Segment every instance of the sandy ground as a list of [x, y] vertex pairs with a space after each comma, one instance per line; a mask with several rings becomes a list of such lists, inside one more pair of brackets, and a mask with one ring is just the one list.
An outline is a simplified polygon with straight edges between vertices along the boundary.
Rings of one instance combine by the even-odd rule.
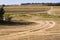
[[[22, 37], [30, 35], [47, 35], [51, 34], [51, 33], [44, 31], [46, 30], [54, 27], [56, 23], [53, 21], [44, 21], [40, 20], [42, 21], [33, 21], [37, 23], [36, 25], [30, 25], [25, 27], [19, 28], [20, 27], [14, 28], [2, 29], [0, 29], [0, 34], [1, 34], [5, 33], [6, 35], [2, 35], [0, 36], [0, 40], [25, 40], [24, 38], [20, 39]], [[6, 34], [8, 32], [12, 32], [8, 34]], [[26, 40], [30, 40], [30, 38], [26, 39]], [[31, 40], [32, 40], [32, 39], [31, 38]]]
[[[38, 20], [39, 19], [39, 17], [33, 17], [31, 19], [25, 19], [35, 23], [34, 22], [38, 24], [34, 24], [34, 25], [20, 25], [18, 26], [18, 25], [17, 26], [4, 26], [8, 28], [2, 28], [2, 29], [0, 28], [0, 40], [60, 40], [60, 20], [54, 21], [54, 20], [53, 21], [52, 20]], [[34, 6], [33, 6], [34, 7]], [[40, 7], [40, 6], [39, 7]], [[28, 11], [28, 10], [27, 10]], [[31, 20], [32, 19], [32, 20]], [[37, 19], [37, 20], [36, 20]]]

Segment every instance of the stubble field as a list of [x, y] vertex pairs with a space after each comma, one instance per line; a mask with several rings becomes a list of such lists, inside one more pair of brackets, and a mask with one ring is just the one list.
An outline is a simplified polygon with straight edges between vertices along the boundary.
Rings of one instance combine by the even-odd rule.
[[48, 14], [48, 10], [50, 10], [51, 6], [11, 6], [9, 7], [5, 7], [5, 11], [6, 11], [4, 15], [4, 17], [12, 16], [10, 17], [12, 17], [11, 21], [15, 22], [15, 24], [11, 24], [7, 25], [9, 24], [4, 25], [0, 25], [0, 40], [60, 40], [60, 16], [57, 16], [60, 14], [60, 10], [59, 12], [60, 8], [59, 6], [52, 6], [54, 11], [53, 12], [52, 14], [55, 12], [55, 14], [59, 14], [58, 15], [50, 15]]

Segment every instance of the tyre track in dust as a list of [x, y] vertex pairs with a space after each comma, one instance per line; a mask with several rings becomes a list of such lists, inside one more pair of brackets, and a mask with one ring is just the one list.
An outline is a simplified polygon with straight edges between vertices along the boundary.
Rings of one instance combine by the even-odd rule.
[[45, 24], [40, 26], [39, 25], [36, 27], [41, 27], [35, 30], [32, 31], [36, 31], [43, 30], [49, 29], [55, 26], [55, 22], [53, 21], [45, 21]]
[[38, 25], [32, 26], [32, 30], [30, 30], [22, 32], [13, 33], [8, 35], [2, 36], [0, 36], [0, 40], [14, 40], [19, 38], [20, 37], [28, 35], [32, 33], [32, 32], [36, 33], [34, 32], [39, 31], [45, 30], [51, 28], [55, 25], [55, 22], [53, 21], [42, 21], [44, 22], [38, 21], [34, 21], [39, 24], [36, 24]]

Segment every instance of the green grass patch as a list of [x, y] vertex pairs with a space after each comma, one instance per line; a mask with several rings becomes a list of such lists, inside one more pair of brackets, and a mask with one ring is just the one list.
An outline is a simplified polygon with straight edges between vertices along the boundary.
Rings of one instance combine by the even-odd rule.
[[44, 13], [34, 12], [7, 12], [3, 15], [6, 16], [11, 15], [15, 15], [16, 18], [31, 18], [37, 16], [37, 17], [48, 18], [60, 18], [60, 16], [50, 15], [48, 13]]

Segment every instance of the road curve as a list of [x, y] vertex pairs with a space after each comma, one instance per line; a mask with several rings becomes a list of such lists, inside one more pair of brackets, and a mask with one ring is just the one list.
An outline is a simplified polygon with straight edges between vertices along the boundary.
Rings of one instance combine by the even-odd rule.
[[[55, 22], [53, 21], [34, 21], [39, 24], [32, 26], [29, 27], [31, 28], [23, 32], [12, 33], [8, 35], [0, 36], [0, 40], [15, 40], [19, 38], [19, 37], [26, 36], [30, 34], [32, 34], [32, 32], [35, 33], [36, 31], [45, 30], [51, 28], [55, 26]], [[12, 30], [12, 31], [17, 29], [5, 29], [8, 30]]]

